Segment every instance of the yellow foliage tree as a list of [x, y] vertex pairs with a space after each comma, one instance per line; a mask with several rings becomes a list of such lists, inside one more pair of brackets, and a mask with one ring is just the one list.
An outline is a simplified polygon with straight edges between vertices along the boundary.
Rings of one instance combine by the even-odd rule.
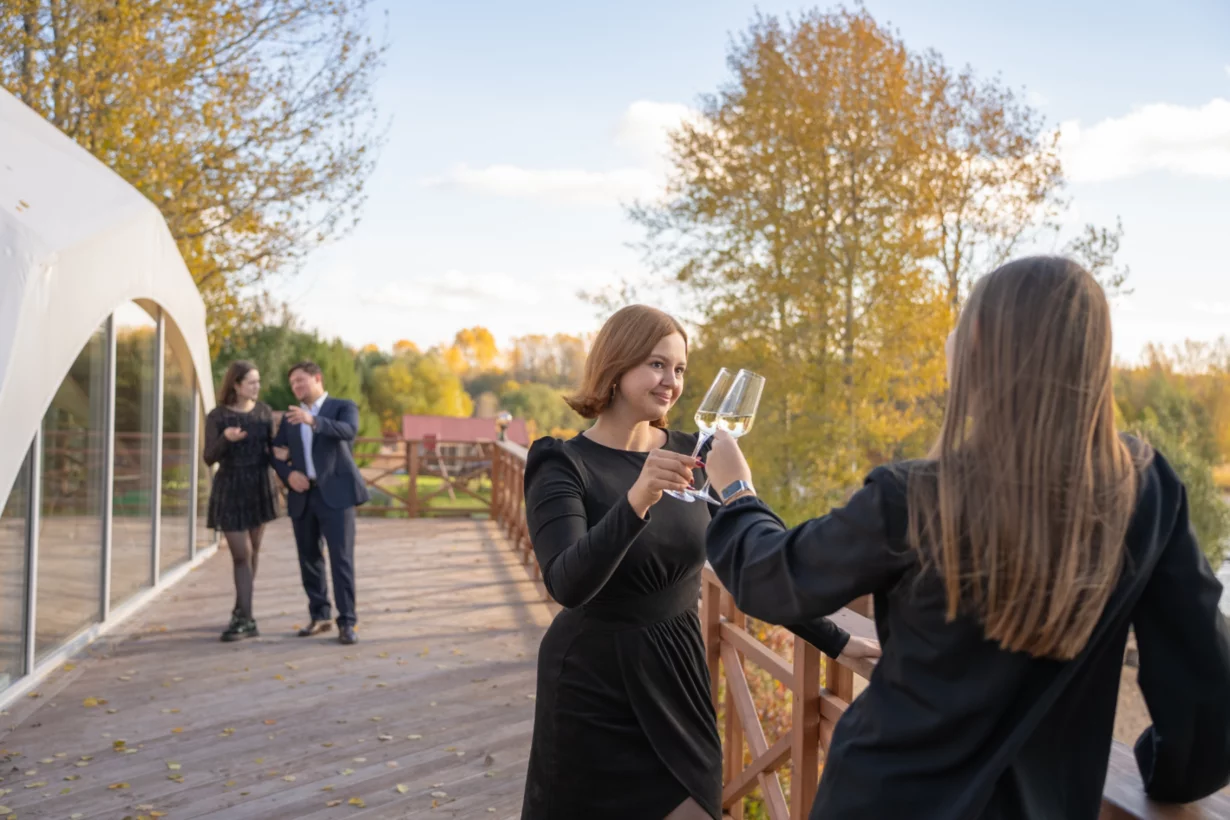
[[131, 183], [160, 208], [207, 303], [215, 349], [246, 314], [242, 290], [271, 272], [293, 270], [310, 251], [354, 226], [382, 135], [371, 90], [385, 50], [368, 37], [369, 0], [169, 0], [157, 3], [104, 0], [21, 0], [0, 4], [0, 83]]

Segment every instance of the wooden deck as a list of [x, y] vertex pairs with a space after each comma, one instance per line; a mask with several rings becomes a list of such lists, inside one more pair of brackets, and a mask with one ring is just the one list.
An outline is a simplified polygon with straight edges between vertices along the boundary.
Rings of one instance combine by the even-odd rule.
[[228, 820], [307, 820], [313, 818], [518, 817], [532, 724], [536, 648], [552, 615], [494, 523], [456, 520], [361, 520], [358, 525], [357, 558], [360, 644], [350, 648], [336, 643], [336, 632], [303, 640], [292, 634], [307, 616], [289, 524], [283, 518], [270, 527], [261, 555], [255, 607], [263, 637], [233, 645], [218, 642], [233, 603], [229, 555], [223, 550], [119, 630], [47, 680], [37, 694], [0, 716], [0, 818], [224, 818]]

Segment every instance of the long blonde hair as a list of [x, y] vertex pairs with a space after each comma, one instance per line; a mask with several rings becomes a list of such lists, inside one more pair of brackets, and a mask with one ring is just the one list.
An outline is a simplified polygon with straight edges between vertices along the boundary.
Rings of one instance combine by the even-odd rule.
[[942, 431], [928, 459], [911, 474], [909, 484], [909, 540], [944, 581], [949, 621], [964, 613], [980, 619], [986, 636], [1007, 650], [1063, 660], [1074, 658], [1086, 645], [1119, 578], [1124, 562], [1124, 541], [1135, 504], [1140, 463], [1147, 453], [1133, 454], [1115, 429], [1110, 311], [1103, 289], [1084, 268], [1062, 257], [1032, 257], [1006, 264], [977, 282], [958, 322], [950, 364], [950, 387]]

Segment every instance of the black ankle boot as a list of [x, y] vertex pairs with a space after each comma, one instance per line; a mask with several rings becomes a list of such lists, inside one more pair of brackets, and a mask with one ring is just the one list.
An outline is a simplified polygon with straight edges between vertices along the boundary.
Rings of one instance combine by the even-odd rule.
[[259, 637], [259, 633], [255, 619], [245, 619], [236, 614], [226, 631], [222, 633], [221, 640], [225, 642], [230, 642], [239, 641], [248, 638]]

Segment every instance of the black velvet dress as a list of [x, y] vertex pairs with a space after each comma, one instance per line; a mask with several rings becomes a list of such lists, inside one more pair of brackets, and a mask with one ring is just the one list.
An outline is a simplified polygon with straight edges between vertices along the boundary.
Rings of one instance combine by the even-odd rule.
[[[223, 532], [245, 531], [261, 526], [277, 517], [276, 494], [270, 460], [273, 423], [271, 407], [258, 401], [250, 411], [243, 413], [224, 406], [215, 407], [206, 417], [204, 457], [206, 464], [219, 464], [219, 469], [214, 477], [209, 500], [207, 526]], [[229, 442], [222, 432], [229, 427], [241, 427], [248, 435], [238, 442]]]
[[[544, 636], [539, 653], [535, 722], [522, 820], [660, 820], [691, 796], [714, 818], [720, 818], [721, 751], [697, 609], [710, 505], [664, 497], [642, 521], [632, 509], [625, 496], [639, 475], [648, 454], [611, 449], [580, 435], [572, 440], [539, 439], [529, 452], [525, 477], [527, 516], [533, 543], [549, 593], [564, 607]], [[826, 619], [796, 630], [832, 656], [841, 652], [849, 636]], [[670, 432], [665, 449], [691, 454], [696, 436]]]

